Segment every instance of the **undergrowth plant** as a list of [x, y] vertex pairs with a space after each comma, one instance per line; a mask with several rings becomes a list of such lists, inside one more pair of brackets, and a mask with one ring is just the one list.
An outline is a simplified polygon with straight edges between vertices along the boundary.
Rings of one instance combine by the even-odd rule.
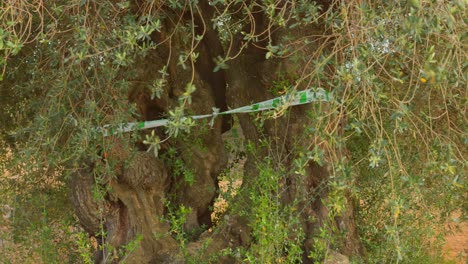
[[284, 183], [283, 176], [287, 173], [281, 164], [273, 164], [273, 160], [265, 159], [262, 163], [258, 164], [259, 173], [254, 185], [249, 188], [249, 205], [247, 216], [251, 219], [253, 245], [245, 252], [244, 260], [250, 263], [296, 263], [301, 261], [303, 252], [302, 244], [305, 237], [298, 215], [300, 211], [297, 204], [284, 205], [281, 201], [281, 188]]

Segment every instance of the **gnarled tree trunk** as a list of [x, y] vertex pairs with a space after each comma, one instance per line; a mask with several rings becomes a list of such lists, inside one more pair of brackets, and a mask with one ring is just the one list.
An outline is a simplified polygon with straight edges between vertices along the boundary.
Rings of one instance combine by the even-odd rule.
[[[119, 159], [132, 161], [128, 167], [122, 166], [116, 177], [106, 180], [111, 190], [104, 201], [97, 202], [93, 199], [92, 190], [95, 182], [90, 169], [79, 172], [71, 181], [72, 197], [78, 218], [86, 231], [95, 236], [100, 236], [99, 229], [104, 226], [105, 236], [99, 239], [118, 249], [141, 235], [140, 246], [126, 257], [126, 263], [171, 263], [184, 262], [179, 246], [171, 234], [169, 224], [160, 219], [165, 215], [164, 202], [169, 199], [173, 205], [183, 205], [192, 209], [184, 226], [187, 231], [195, 230], [204, 225], [205, 229], [212, 226], [210, 215], [218, 188], [218, 177], [228, 160], [220, 133], [230, 128], [230, 118], [218, 118], [214, 126], [204, 133], [197, 135], [188, 135], [188, 140], [171, 140], [163, 145], [162, 153], [166, 152], [169, 145], [179, 150], [177, 155], [195, 175], [194, 183], [189, 183], [182, 178], [174, 175], [168, 164], [143, 149], [134, 156], [123, 155], [124, 151], [116, 151]], [[200, 29], [203, 25], [200, 20], [204, 19], [207, 26], [203, 41], [197, 48], [199, 55], [194, 69], [185, 70], [178, 66], [176, 50], [187, 49], [178, 32], [157, 50], [151, 50], [145, 58], [141, 58], [135, 66], [139, 72], [129, 98], [138, 105], [143, 120], [157, 120], [179, 103], [178, 99], [187, 83], [193, 82], [198, 90], [192, 95], [193, 103], [187, 107], [197, 114], [207, 114], [212, 112], [212, 106], [223, 110], [242, 106], [272, 98], [269, 89], [277, 78], [276, 74], [281, 70], [287, 76], [300, 76], [301, 62], [297, 65], [290, 59], [265, 60], [265, 49], [250, 45], [236, 58], [229, 62], [229, 69], [216, 73], [211, 72], [215, 66], [212, 59], [224, 53], [221, 43], [214, 30], [209, 26], [213, 11], [211, 6], [203, 3], [198, 6], [203, 14], [195, 20]], [[301, 224], [306, 236], [304, 244], [304, 262], [309, 261], [307, 257], [314, 246], [313, 238], [325, 221], [329, 221], [327, 208], [324, 203], [327, 199], [326, 183], [331, 172], [330, 168], [311, 162], [306, 168], [306, 177], [301, 177], [293, 173], [286, 175], [282, 200], [285, 205], [297, 200], [302, 210]], [[256, 126], [251, 115], [243, 114], [237, 115], [246, 140], [255, 144], [263, 137], [270, 140], [276, 149], [281, 149], [280, 159], [285, 167], [293, 167], [292, 153], [297, 145], [310, 145], [311, 138], [304, 135], [308, 123], [307, 112], [312, 106], [299, 106], [291, 109], [288, 117], [267, 121], [262, 129]], [[240, 246], [248, 247], [251, 242], [249, 219], [229, 214], [215, 232], [205, 232], [188, 245], [188, 251], [193, 254], [202, 248], [203, 242], [212, 239], [211, 244], [204, 254], [207, 256], [228, 247], [234, 248]], [[348, 206], [340, 216], [332, 220], [339, 230], [347, 234], [340, 251], [347, 255], [359, 254], [361, 250], [354, 223], [352, 203], [348, 201]], [[168, 60], [169, 83], [160, 98], [151, 99], [147, 88], [137, 85], [158, 78], [158, 72]], [[257, 170], [254, 157], [248, 156], [242, 188], [248, 188], [256, 179]], [[289, 31], [277, 30], [272, 36], [275, 42], [286, 36], [296, 37], [313, 32], [324, 33], [317, 29]], [[267, 29], [267, 21], [259, 10], [255, 15], [256, 31], [261, 32]], [[96, 260], [103, 261], [113, 253], [104, 251]], [[160, 42], [168, 36], [163, 32], [153, 36]], [[233, 42], [234, 47], [242, 47], [242, 37]], [[167, 23], [165, 32], [171, 32], [171, 25]], [[156, 133], [163, 135], [162, 129], [156, 129]], [[307, 49], [303, 53], [313, 52]], [[259, 43], [264, 46], [269, 43]]]

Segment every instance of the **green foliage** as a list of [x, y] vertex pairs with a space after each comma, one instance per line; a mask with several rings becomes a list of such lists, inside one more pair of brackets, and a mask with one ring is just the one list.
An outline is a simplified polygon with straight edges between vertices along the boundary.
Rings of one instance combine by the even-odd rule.
[[[463, 132], [452, 132], [462, 127], [463, 119], [460, 111], [444, 103], [445, 98], [458, 106], [462, 101], [455, 103], [463, 92], [462, 87], [466, 85], [466, 76], [457, 74], [465, 66], [453, 60], [461, 55], [461, 43], [459, 37], [454, 41], [438, 37], [442, 35], [453, 36], [457, 35], [453, 22], [456, 18], [449, 10], [455, 3], [442, 6], [439, 2], [418, 1], [410, 6], [396, 6], [386, 9], [377, 8], [373, 5], [363, 4], [356, 9], [362, 23], [374, 29], [356, 32], [354, 39], [359, 41], [350, 42], [355, 48], [348, 53], [350, 59], [342, 65], [341, 78], [335, 81], [353, 94], [353, 99], [345, 99], [348, 110], [348, 125], [346, 129], [351, 136], [347, 143], [356, 171], [357, 198], [360, 202], [358, 215], [361, 236], [370, 255], [369, 259], [376, 263], [387, 262], [413, 263], [428, 256], [429, 240], [443, 229], [434, 227], [457, 209], [466, 210], [463, 194], [467, 184], [459, 174], [466, 170], [463, 147]], [[352, 13], [342, 13], [343, 23], [336, 30], [348, 30], [344, 27], [354, 18]], [[436, 121], [443, 111], [451, 121], [447, 123]], [[391, 10], [396, 14], [401, 11], [400, 19], [392, 19], [387, 10]], [[451, 51], [445, 52], [445, 46], [450, 46]]]
[[93, 258], [91, 246], [89, 242], [89, 240], [86, 233], [84, 232], [80, 232], [77, 234], [77, 238], [76, 243], [78, 247], [77, 251], [80, 255], [82, 261], [86, 264], [92, 264], [93, 262]]
[[152, 101], [155, 97], [159, 99], [164, 91], [166, 84], [167, 86], [167, 82], [166, 78], [168, 77], [167, 68], [167, 66], [165, 66], [158, 72], [161, 74], [161, 78], [154, 80], [150, 87], [151, 95], [151, 99]]
[[148, 152], [152, 150], [153, 150], [154, 156], [156, 157], [158, 156], [158, 152], [160, 148], [160, 145], [161, 141], [159, 137], [154, 134], [154, 130], [153, 130], [150, 135], [146, 135], [146, 139], [143, 142], [144, 144], [149, 145]]
[[136, 238], [120, 248], [118, 253], [120, 257], [122, 263], [126, 263], [126, 261], [129, 257], [131, 253], [137, 249], [139, 246], [140, 248], [140, 243], [143, 239], [143, 235], [139, 234], [135, 237]]
[[191, 213], [193, 209], [188, 208], [183, 205], [177, 208], [173, 208], [170, 203], [171, 202], [166, 202], [166, 206], [169, 210], [166, 221], [171, 224], [171, 231], [172, 235], [174, 235], [176, 239], [180, 244], [183, 249], [186, 249], [186, 245], [188, 242], [188, 233], [184, 229], [184, 225], [187, 220], [187, 215]]
[[0, 224], [2, 231], [0, 238], [3, 244], [0, 252], [2, 259], [6, 263], [15, 263], [27, 259], [40, 261], [46, 263], [55, 263], [65, 260], [73, 263], [80, 260], [80, 256], [78, 250], [74, 250], [75, 246], [75, 242], [74, 237], [78, 232], [74, 225], [75, 221], [71, 216], [70, 207], [66, 193], [63, 188], [58, 187], [39, 190], [25, 190], [24, 187], [29, 188], [28, 184], [24, 185], [17, 184], [15, 189], [9, 189], [11, 186], [6, 180], [1, 184], [0, 191], [1, 208], [5, 207], [11, 210], [9, 217], [0, 219]]
[[[188, 133], [195, 139], [198, 130], [187, 109], [202, 87], [195, 87], [196, 68], [202, 57], [201, 43], [205, 36], [205, 26], [196, 21], [212, 24], [225, 54], [214, 54], [214, 72], [236, 70], [230, 63], [249, 55], [253, 46], [261, 49], [261, 58], [273, 64], [289, 59], [274, 81], [259, 75], [261, 82], [271, 82], [270, 94], [274, 96], [314, 85], [333, 90], [336, 101], [326, 106], [315, 104], [303, 124], [308, 130], [296, 140], [309, 143], [288, 146], [292, 163], [285, 164], [284, 153], [273, 148], [278, 142], [271, 138], [246, 144], [246, 149], [235, 149], [241, 144], [229, 142], [234, 156], [263, 157], [257, 160], [258, 175], [241, 192], [247, 197], [236, 204], [234, 195], [226, 196], [233, 212], [247, 216], [251, 221], [253, 243], [249, 249], [228, 249], [225, 253], [252, 263], [300, 262], [304, 252], [303, 242], [310, 239], [314, 245], [309, 257], [316, 261], [324, 259], [332, 248], [339, 247], [343, 236], [332, 222], [344, 213], [348, 197], [354, 200], [359, 234], [367, 254], [362, 261], [367, 263], [435, 263], [441, 259], [429, 254], [440, 248], [440, 239], [432, 245], [430, 239], [444, 235], [443, 223], [458, 211], [461, 222], [466, 220], [467, 199], [466, 162], [468, 137], [466, 129], [466, 10], [466, 0], [446, 1], [413, 0], [405, 1], [334, 1], [330, 8], [313, 1], [224, 1], [208, 1], [213, 8], [214, 16], [203, 20], [199, 1], [147, 1], [137, 8], [133, 1], [43, 1], [35, 6], [23, 0], [0, 3], [0, 140], [13, 139], [13, 160], [7, 160], [6, 146], [0, 146], [0, 173], [6, 168], [13, 177], [0, 179], [0, 201], [10, 204], [16, 212], [12, 222], [14, 241], [32, 249], [28, 252], [48, 263], [58, 262], [66, 251], [74, 262], [80, 255], [85, 263], [90, 263], [90, 245], [80, 231], [71, 232], [79, 238], [73, 243], [59, 234], [74, 224], [64, 184], [72, 173], [83, 166], [84, 161], [96, 163], [94, 193], [97, 200], [104, 200], [108, 192], [106, 184], [115, 174], [119, 161], [104, 156], [116, 148], [115, 142], [121, 141], [130, 153], [139, 141], [164, 160], [175, 176], [181, 177], [190, 185], [196, 181], [196, 174], [181, 157], [181, 150], [163, 143], [178, 145]], [[169, 88], [170, 70], [191, 72], [191, 80], [181, 85], [186, 87], [172, 96], [179, 100], [164, 113], [170, 122], [164, 134], [153, 132], [142, 139], [137, 131], [129, 135], [113, 134], [112, 140], [104, 136], [100, 127], [107, 125], [110, 131], [131, 120], [141, 120], [136, 105], [128, 99], [133, 88], [139, 84], [137, 66], [149, 51], [168, 52], [168, 62], [156, 62], [160, 73], [141, 85], [151, 100], [163, 100]], [[327, 169], [330, 177], [317, 188], [328, 190], [328, 198], [321, 201], [328, 210], [327, 220], [312, 238], [306, 237], [300, 223], [298, 203], [317, 198], [310, 193], [288, 205], [281, 202], [281, 187], [287, 175], [305, 177], [311, 162]], [[182, 207], [168, 212], [174, 235], [184, 248], [188, 239], [182, 228], [189, 208]], [[291, 118], [288, 111], [256, 115], [256, 125], [261, 129], [278, 117]], [[136, 247], [141, 236], [113, 255], [121, 258]], [[168, 51], [162, 49], [178, 38], [183, 39]], [[263, 26], [254, 17], [261, 13]]]
[[251, 263], [296, 263], [302, 260], [303, 249], [302, 246], [305, 236], [301, 226], [298, 208], [296, 204], [287, 205], [281, 204], [281, 187], [284, 183], [283, 175], [286, 175], [280, 164], [272, 164], [271, 160], [265, 160], [263, 164], [259, 164], [259, 174], [254, 186], [249, 190], [250, 208], [248, 215], [249, 219], [251, 219], [252, 235], [254, 242], [245, 254], [245, 260]]
[[[172, 171], [171, 175], [175, 177], [182, 177], [187, 184], [192, 185], [195, 180], [195, 173], [192, 168], [187, 165], [191, 162], [184, 161], [181, 157], [181, 153], [175, 148], [171, 146], [161, 157]], [[190, 155], [187, 156], [190, 158]]]

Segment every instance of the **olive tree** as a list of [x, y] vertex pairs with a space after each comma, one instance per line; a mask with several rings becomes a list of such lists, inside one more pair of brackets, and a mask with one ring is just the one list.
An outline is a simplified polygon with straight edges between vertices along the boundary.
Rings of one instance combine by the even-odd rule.
[[[330, 256], [343, 255], [353, 258], [398, 262], [415, 260], [415, 241], [422, 249], [430, 236], [419, 234], [420, 223], [428, 223], [466, 205], [466, 182], [463, 178], [466, 161], [466, 68], [466, 1], [241, 1], [237, 0], [99, 1], [56, 1], [19, 1], [2, 3], [0, 41], [2, 80], [0, 84], [2, 132], [20, 162], [9, 167], [27, 174], [29, 187], [46, 189], [59, 181], [68, 192], [76, 219], [89, 236], [96, 237], [98, 244], [94, 257], [96, 262], [172, 263], [197, 261], [267, 263], [319, 262]], [[219, 222], [214, 223], [212, 218], [214, 202], [220, 193], [218, 180], [230, 167], [229, 139], [222, 135], [240, 126], [244, 156], [242, 185]], [[287, 102], [269, 111], [231, 115], [218, 114], [210, 120], [195, 120], [190, 116], [221, 112], [310, 89], [322, 88], [332, 95], [332, 100], [290, 107]], [[126, 123], [168, 119], [167, 126], [122, 132]]]

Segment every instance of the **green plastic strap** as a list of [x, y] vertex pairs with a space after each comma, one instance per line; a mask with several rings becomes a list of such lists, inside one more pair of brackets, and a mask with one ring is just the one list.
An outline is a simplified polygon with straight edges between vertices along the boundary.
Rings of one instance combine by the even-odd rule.
[[305, 103], [307, 102], [307, 96], [306, 92], [303, 92], [299, 95], [301, 95], [300, 98], [300, 103], [304, 104]]
[[280, 99], [279, 98], [275, 98], [274, 100], [273, 98], [273, 107], [275, 107], [275, 108], [279, 106], [280, 104]]
[[[222, 115], [242, 113], [247, 113], [274, 109], [280, 106], [292, 106], [310, 103], [312, 102], [319, 101], [329, 102], [334, 99], [331, 93], [321, 88], [313, 88], [306, 90], [297, 92], [250, 105], [237, 108], [222, 112], [219, 112], [218, 109], [214, 109], [212, 114], [189, 116], [193, 119], [202, 119], [211, 117], [213, 119], [209, 122], [213, 124], [217, 115]], [[166, 126], [169, 122], [168, 118], [159, 120], [126, 123], [115, 126], [106, 125], [99, 129], [103, 132], [104, 136], [109, 136], [121, 132], [128, 132], [138, 130]]]

